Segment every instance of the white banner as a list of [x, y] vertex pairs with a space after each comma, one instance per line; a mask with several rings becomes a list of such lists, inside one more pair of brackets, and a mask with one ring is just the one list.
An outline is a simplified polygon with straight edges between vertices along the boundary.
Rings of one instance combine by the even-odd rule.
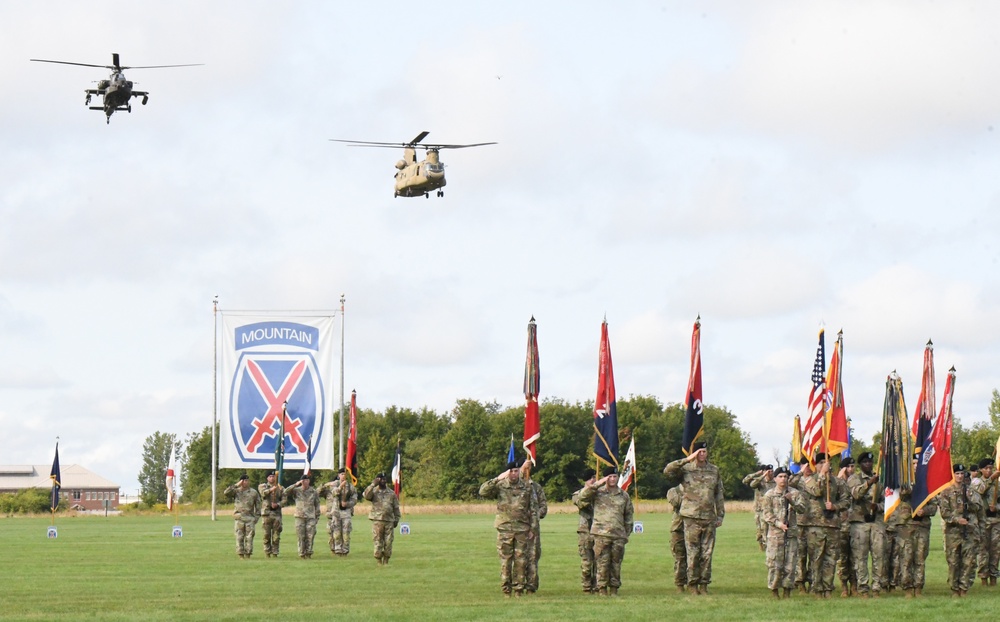
[[334, 317], [314, 317], [230, 315], [222, 314], [221, 364], [222, 410], [220, 431], [219, 468], [275, 468], [275, 456], [282, 420], [283, 407], [287, 402], [287, 417], [284, 422], [284, 467], [288, 469], [304, 469], [311, 446], [311, 466], [317, 469], [334, 469], [333, 429]]

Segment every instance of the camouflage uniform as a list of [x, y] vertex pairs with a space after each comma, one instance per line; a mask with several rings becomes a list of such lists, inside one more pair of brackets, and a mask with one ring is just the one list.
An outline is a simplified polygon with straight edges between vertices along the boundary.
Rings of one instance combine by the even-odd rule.
[[[976, 564], [976, 553], [979, 546], [978, 512], [982, 505], [981, 496], [970, 488], [956, 483], [938, 495], [939, 510], [944, 526], [944, 543], [948, 569], [948, 581], [953, 593], [959, 595], [967, 592], [975, 578]], [[961, 525], [958, 521], [962, 518], [967, 519], [968, 525]]]
[[235, 495], [234, 517], [235, 521], [234, 529], [236, 540], [236, 552], [242, 558], [249, 558], [253, 551], [253, 541], [255, 533], [255, 526], [261, 514], [261, 499], [259, 493], [255, 489], [248, 487], [244, 489], [237, 483], [230, 486], [224, 491], [225, 496]]
[[890, 515], [886, 522], [887, 532], [892, 534], [894, 555], [893, 560], [893, 585], [907, 591], [914, 590], [914, 558], [915, 554], [914, 539], [914, 527], [911, 520], [912, 509], [909, 493], [902, 493], [897, 506]]
[[680, 513], [683, 496], [683, 485], [679, 485], [668, 490], [666, 499], [673, 509], [673, 517], [670, 528], [671, 552], [674, 559], [674, 584], [683, 591], [688, 581], [686, 548], [684, 535], [683, 520]]
[[981, 516], [981, 544], [978, 556], [978, 575], [984, 584], [995, 585], [998, 575], [998, 561], [1000, 561], [1000, 515], [997, 510], [998, 490], [1000, 483], [995, 479], [981, 478], [975, 489], [981, 496], [983, 503], [983, 512]]
[[258, 489], [262, 502], [262, 510], [264, 541], [265, 552], [267, 557], [278, 556], [280, 543], [280, 535], [282, 531], [282, 499], [284, 488], [279, 484], [270, 484], [265, 481], [259, 485]]
[[572, 501], [579, 509], [579, 520], [577, 532], [578, 536], [578, 550], [581, 560], [581, 585], [584, 593], [592, 593], [596, 591], [596, 580], [594, 552], [594, 539], [590, 532], [593, 519], [593, 506], [581, 506], [579, 498], [584, 489], [580, 489], [572, 494]]
[[[806, 510], [797, 512], [796, 518], [798, 529], [797, 556], [795, 579], [795, 585], [803, 592], [810, 591], [812, 582], [811, 565], [809, 561], [807, 535], [808, 528], [812, 526], [813, 522], [812, 514], [813, 504], [806, 497]], [[788, 482], [788, 487], [804, 493], [803, 482], [805, 474], [801, 471], [790, 476]]]
[[539, 582], [538, 571], [538, 562], [541, 556], [540, 531], [540, 520], [545, 518], [547, 514], [547, 500], [543, 489], [538, 483], [530, 480], [536, 510], [532, 516], [533, 547], [529, 547], [530, 556], [527, 563], [525, 588], [527, 592], [532, 593], [537, 591]]
[[[806, 500], [800, 492], [786, 486], [785, 492], [779, 492], [776, 487], [771, 488], [762, 498], [762, 518], [768, 526], [767, 533], [766, 559], [768, 571], [767, 587], [773, 591], [783, 588], [787, 594], [794, 588], [797, 561], [798, 531], [797, 514], [806, 511]], [[781, 529], [778, 524], [785, 524], [787, 531]]]
[[303, 487], [301, 480], [285, 490], [284, 495], [285, 502], [294, 501], [295, 505], [295, 522], [298, 545], [298, 553], [301, 558], [311, 558], [318, 519], [321, 513], [320, 508], [319, 496], [316, 488], [311, 486], [307, 489]]
[[401, 517], [399, 502], [394, 490], [388, 487], [382, 488], [373, 482], [364, 490], [363, 497], [373, 504], [368, 517], [372, 524], [372, 529], [374, 549], [373, 555], [380, 565], [387, 564], [391, 556], [395, 530]]
[[849, 477], [838, 475], [837, 477], [848, 497], [848, 506], [840, 514], [840, 527], [837, 538], [837, 558], [836, 571], [843, 589], [841, 597], [849, 596], [858, 591], [857, 585], [858, 583], [850, 543], [850, 524], [848, 518], [850, 507], [850, 490], [847, 484]]
[[[812, 591], [827, 598], [834, 588], [837, 548], [841, 518], [839, 513], [849, 506], [849, 497], [846, 491], [846, 485], [839, 479], [828, 474], [814, 474], [804, 478], [802, 484], [810, 509], [811, 526], [807, 527], [807, 544], [811, 561]], [[828, 496], [835, 509], [826, 511], [825, 505]]]
[[633, 529], [633, 504], [628, 494], [616, 485], [611, 486], [605, 485], [600, 486], [588, 485], [581, 491], [580, 504], [593, 507], [593, 518], [591, 533], [594, 537], [594, 552], [596, 568], [596, 587], [600, 593], [616, 593], [621, 584], [621, 566], [626, 545]]
[[762, 519], [762, 508], [761, 504], [763, 495], [775, 485], [773, 479], [767, 480], [765, 471], [758, 470], [745, 476], [742, 481], [746, 485], [752, 489], [754, 494], [754, 506], [756, 534], [757, 541], [761, 551], [765, 551], [767, 522]]
[[[885, 570], [887, 535], [884, 519], [884, 490], [879, 484], [877, 479], [869, 486], [870, 475], [865, 475], [859, 468], [848, 480], [847, 485], [851, 498], [851, 505], [848, 511], [848, 517], [850, 536], [851, 558], [854, 565], [857, 590], [861, 595], [866, 596], [870, 593], [879, 594], [884, 587], [883, 581]], [[871, 569], [869, 574], [869, 555], [871, 559]]]
[[936, 500], [931, 500], [926, 502], [921, 509], [922, 515], [918, 516], [915, 511], [911, 516], [911, 524], [913, 528], [914, 550], [913, 573], [913, 585], [917, 592], [921, 592], [925, 584], [926, 566], [926, 560], [929, 553], [931, 518], [937, 512], [938, 506]]
[[318, 489], [319, 496], [325, 497], [328, 520], [329, 546], [332, 554], [345, 556], [349, 554], [354, 508], [358, 499], [356, 489], [348, 478], [342, 483], [338, 478], [325, 484]]
[[725, 513], [722, 483], [718, 468], [709, 462], [699, 466], [697, 460], [689, 461], [685, 458], [669, 463], [664, 469], [664, 475], [670, 478], [682, 477], [684, 489], [681, 507], [687, 556], [688, 584], [700, 592], [711, 582], [712, 570], [712, 557], [714, 549], [716, 528], [722, 524]]
[[497, 513], [494, 526], [497, 530], [497, 544], [501, 568], [501, 588], [505, 594], [520, 594], [524, 592], [526, 581], [526, 569], [532, 537], [531, 529], [532, 515], [537, 511], [535, 507], [535, 498], [529, 483], [520, 478], [513, 482], [505, 474], [481, 484], [479, 495], [487, 499], [497, 499]]

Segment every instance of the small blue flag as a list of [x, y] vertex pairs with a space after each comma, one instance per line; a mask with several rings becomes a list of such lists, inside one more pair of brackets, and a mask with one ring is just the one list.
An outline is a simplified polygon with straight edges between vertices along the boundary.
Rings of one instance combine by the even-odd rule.
[[508, 464], [516, 461], [515, 448], [513, 433], [511, 435], [511, 440], [507, 460]]

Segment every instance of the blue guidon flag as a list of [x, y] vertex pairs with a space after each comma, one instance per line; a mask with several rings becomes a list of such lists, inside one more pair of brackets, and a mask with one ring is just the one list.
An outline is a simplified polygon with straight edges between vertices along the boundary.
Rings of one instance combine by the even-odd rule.
[[224, 414], [220, 446], [220, 468], [277, 468], [275, 455], [282, 455], [284, 468], [301, 469], [308, 467], [334, 469], [332, 405], [333, 367], [333, 317], [287, 317], [274, 318], [223, 314], [222, 377]]

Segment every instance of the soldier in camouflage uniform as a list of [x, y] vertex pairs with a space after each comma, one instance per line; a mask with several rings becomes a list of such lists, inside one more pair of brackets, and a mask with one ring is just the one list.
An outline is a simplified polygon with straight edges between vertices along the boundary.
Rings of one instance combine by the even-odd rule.
[[809, 512], [812, 523], [807, 532], [807, 543], [811, 562], [812, 582], [812, 591], [819, 598], [829, 598], [834, 586], [837, 548], [840, 525], [840, 512], [849, 506], [849, 498], [845, 485], [830, 472], [830, 466], [825, 453], [818, 453], [814, 461], [816, 465], [816, 473], [803, 479], [802, 484], [808, 503], [811, 507]]
[[893, 560], [893, 566], [895, 577], [894, 585], [904, 590], [908, 598], [915, 594], [915, 589], [913, 573], [915, 552], [914, 541], [914, 526], [911, 519], [912, 513], [912, 507], [910, 502], [911, 492], [903, 491], [900, 495], [896, 508], [892, 512], [886, 522], [887, 532], [892, 534], [894, 541], [893, 548], [895, 556]]
[[249, 486], [249, 476], [244, 472], [237, 484], [230, 485], [224, 492], [225, 496], [235, 495], [234, 517], [235, 523], [236, 550], [240, 558], [249, 559], [253, 551], [253, 541], [255, 533], [255, 526], [261, 514], [261, 498], [257, 490]]
[[529, 555], [529, 547], [533, 547], [531, 527], [532, 515], [536, 510], [534, 506], [535, 500], [530, 484], [520, 479], [517, 462], [508, 462], [507, 470], [496, 477], [482, 484], [479, 491], [480, 496], [487, 499], [497, 499], [497, 513], [494, 525], [497, 530], [497, 547], [500, 559], [501, 588], [504, 594], [519, 596], [524, 592], [526, 581], [526, 568]]
[[984, 511], [982, 517], [981, 539], [982, 545], [979, 550], [978, 559], [978, 573], [983, 586], [995, 586], [998, 575], [998, 561], [1000, 561], [1000, 516], [997, 511], [998, 491], [998, 479], [1000, 472], [995, 471], [993, 459], [985, 458], [979, 463], [980, 471], [980, 480], [975, 488], [982, 498]]
[[387, 565], [391, 556], [395, 529], [398, 525], [401, 516], [398, 498], [394, 490], [387, 487], [387, 479], [384, 473], [379, 473], [374, 480], [364, 491], [363, 498], [373, 503], [368, 517], [372, 522], [372, 529], [374, 549], [374, 556], [380, 565]]
[[336, 479], [325, 484], [319, 488], [318, 492], [320, 496], [325, 498], [328, 518], [329, 545], [332, 554], [338, 556], [345, 556], [349, 554], [354, 508], [357, 502], [357, 491], [348, 478], [345, 468], [340, 468]]
[[[848, 479], [847, 486], [851, 499], [848, 517], [852, 561], [854, 565], [858, 592], [862, 598], [879, 597], [883, 584], [887, 537], [884, 520], [884, 489], [878, 485], [878, 476], [873, 473], [873, 453], [865, 452], [858, 457], [858, 469]], [[871, 572], [867, 561], [871, 556]]]
[[[797, 512], [798, 537], [797, 554], [798, 558], [796, 566], [795, 583], [800, 592], [806, 593], [810, 591], [812, 582], [811, 565], [808, 554], [807, 530], [813, 524], [812, 511], [812, 505], [807, 498], [805, 511]], [[807, 457], [803, 456], [799, 461], [800, 471], [789, 476], [788, 486], [804, 493], [803, 480], [813, 474], [812, 467]]]
[[[858, 584], [851, 552], [850, 541], [850, 524], [848, 518], [850, 507], [850, 500], [847, 508], [841, 512], [837, 548], [837, 572], [842, 588], [841, 597], [849, 597], [858, 593]], [[849, 496], [849, 489], [847, 483], [855, 470], [855, 465], [852, 457], [843, 457], [840, 462], [840, 468], [836, 476]]]
[[596, 582], [598, 594], [616, 596], [621, 585], [621, 567], [626, 545], [633, 529], [633, 504], [627, 493], [618, 487], [618, 473], [614, 467], [608, 467], [603, 478], [585, 487], [580, 496], [581, 505], [593, 507], [593, 517], [591, 532], [594, 537], [594, 551], [597, 577]]
[[774, 473], [775, 486], [766, 493], [762, 500], [762, 517], [768, 526], [767, 533], [766, 559], [768, 570], [768, 586], [775, 598], [790, 596], [795, 583], [795, 574], [798, 557], [797, 552], [798, 534], [797, 513], [806, 511], [806, 503], [802, 493], [787, 486], [789, 471], [783, 467], [779, 467]]
[[773, 465], [759, 465], [758, 470], [745, 476], [742, 481], [754, 491], [754, 506], [756, 533], [757, 540], [760, 550], [764, 553], [766, 546], [766, 535], [767, 523], [762, 520], [762, 510], [761, 503], [763, 495], [774, 486]]
[[[579, 499], [583, 489], [573, 492], [572, 499], [573, 504], [579, 508], [579, 519], [577, 532], [578, 536], [578, 551], [581, 558], [581, 585], [584, 593], [596, 593], [596, 579], [594, 553], [594, 539], [590, 532], [593, 519], [593, 507], [588, 505], [582, 508]], [[596, 472], [592, 469], [585, 469], [583, 476], [586, 485], [593, 484], [595, 480]]]
[[673, 510], [673, 517], [670, 528], [671, 550], [674, 561], [674, 582], [678, 592], [685, 593], [688, 581], [687, 558], [683, 522], [681, 515], [681, 506], [683, 498], [683, 483], [668, 490], [666, 498]]
[[924, 502], [923, 506], [912, 511], [911, 522], [913, 529], [914, 544], [913, 577], [913, 596], [920, 596], [924, 587], [926, 571], [926, 560], [929, 553], [931, 518], [937, 512], [938, 506], [935, 498]]
[[285, 490], [283, 498], [286, 504], [292, 500], [295, 504], [295, 522], [299, 557], [303, 559], [310, 559], [313, 553], [313, 547], [318, 519], [321, 513], [320, 508], [319, 496], [316, 488], [311, 486], [311, 477], [304, 474], [300, 480]]
[[258, 488], [262, 503], [263, 528], [265, 553], [268, 558], [279, 556], [280, 536], [282, 529], [282, 498], [284, 489], [277, 481], [276, 472], [271, 471], [267, 473], [266, 482], [261, 483]]
[[548, 510], [546, 497], [541, 485], [531, 479], [532, 461], [526, 458], [521, 468], [520, 475], [521, 479], [530, 483], [534, 500], [535, 511], [532, 516], [532, 522], [533, 546], [530, 550], [530, 555], [527, 563], [525, 589], [526, 593], [536, 593], [539, 584], [538, 565], [541, 555], [540, 532], [540, 520], [545, 518]]
[[712, 572], [712, 557], [714, 549], [716, 529], [721, 526], [725, 515], [723, 486], [718, 468], [709, 462], [706, 443], [700, 441], [693, 444], [690, 456], [669, 463], [664, 469], [664, 475], [672, 479], [681, 477], [684, 488], [681, 515], [683, 520], [687, 555], [688, 585], [698, 594], [707, 594]]
[[964, 466], [956, 463], [953, 468], [954, 472], [954, 484], [937, 496], [939, 509], [944, 527], [944, 544], [948, 568], [948, 581], [951, 588], [953, 597], [965, 596], [974, 581], [976, 568], [976, 553], [979, 546], [978, 519], [978, 512], [982, 505], [981, 497], [967, 484]]

